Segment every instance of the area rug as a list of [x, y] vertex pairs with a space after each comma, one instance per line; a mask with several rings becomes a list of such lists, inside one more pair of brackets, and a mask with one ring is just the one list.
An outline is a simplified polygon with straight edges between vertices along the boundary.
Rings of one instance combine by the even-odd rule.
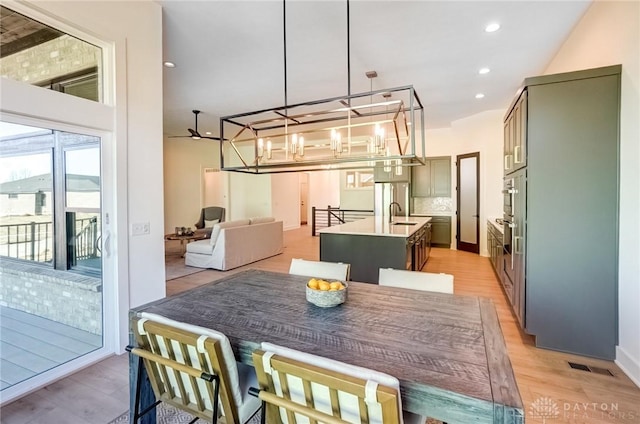
[[166, 275], [165, 280], [169, 281], [178, 278], [204, 271], [204, 269], [185, 265], [185, 260], [182, 256], [182, 247], [178, 241], [167, 241], [165, 244], [165, 271]]
[[[162, 403], [157, 407], [156, 414], [157, 424], [177, 424], [188, 423], [195, 417], [177, 409], [170, 405]], [[126, 411], [115, 419], [107, 424], [129, 424], [129, 411]], [[247, 424], [260, 424], [260, 415], [258, 412]], [[196, 422], [205, 422], [200, 420]]]

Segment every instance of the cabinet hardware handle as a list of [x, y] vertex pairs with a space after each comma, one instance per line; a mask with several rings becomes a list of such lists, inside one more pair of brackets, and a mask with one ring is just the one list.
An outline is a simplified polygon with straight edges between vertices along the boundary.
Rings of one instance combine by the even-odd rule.
[[521, 146], [515, 146], [514, 151], [515, 163], [519, 164], [520, 163], [522, 162], [521, 157]]
[[508, 164], [508, 156], [510, 155], [505, 155], [504, 158], [504, 169], [507, 170], [509, 169]]
[[514, 253], [518, 254], [522, 254], [521, 246], [522, 238], [523, 237], [517, 236], [514, 239]]

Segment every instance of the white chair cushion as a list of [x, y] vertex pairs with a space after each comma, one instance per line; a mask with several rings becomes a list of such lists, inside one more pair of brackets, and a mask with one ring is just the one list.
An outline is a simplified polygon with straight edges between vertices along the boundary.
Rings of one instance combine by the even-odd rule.
[[213, 251], [214, 246], [209, 243], [209, 240], [198, 240], [200, 241], [195, 241], [187, 244], [186, 249], [187, 252], [194, 253], [206, 254], [211, 255]]
[[204, 227], [206, 228], [210, 228], [214, 226], [216, 224], [220, 222], [220, 220], [219, 219], [216, 219], [212, 220], [204, 220]]
[[415, 271], [399, 270], [388, 268], [379, 268], [379, 285], [418, 290], [453, 294], [454, 290], [454, 280], [453, 275], [441, 273], [439, 274]]
[[[204, 335], [220, 341], [223, 360], [227, 367], [229, 378], [228, 383], [231, 391], [232, 401], [236, 404], [239, 409], [243, 403], [243, 399], [238, 369], [234, 354], [228, 339], [224, 334], [214, 330], [185, 323], [176, 321], [156, 314], [141, 312], [141, 318], [167, 325], [197, 334]], [[244, 378], [248, 377], [244, 374]]]
[[294, 258], [291, 262], [289, 274], [312, 277], [335, 280], [347, 281], [348, 277], [350, 264], [307, 260]]
[[243, 220], [239, 220], [222, 222], [214, 225], [212, 231], [209, 241], [211, 245], [215, 245], [219, 235], [220, 231], [225, 228], [237, 227], [239, 226], [250, 225], [250, 219], [245, 219]]
[[256, 224], [274, 222], [276, 218], [272, 217], [253, 217], [255, 218], [250, 218], [250, 221], [251, 225]]
[[[330, 359], [272, 344], [267, 342], [263, 342], [260, 347], [266, 352], [271, 352], [278, 355], [309, 364], [365, 380], [374, 382], [395, 389], [398, 394], [398, 406], [402, 411], [402, 405], [400, 395], [400, 385], [398, 379], [390, 375], [373, 370], [348, 364]], [[358, 403], [357, 398], [344, 393], [340, 396], [340, 400], [342, 419], [347, 421], [360, 422]], [[288, 380], [292, 400], [296, 400], [304, 404], [304, 392], [301, 384], [294, 397], [295, 381]], [[381, 423], [381, 410], [378, 403], [378, 408], [373, 408], [369, 403], [370, 423]], [[315, 408], [331, 415], [330, 402], [328, 399], [326, 403], [318, 399]], [[399, 424], [403, 423], [402, 417]], [[326, 392], [328, 397], [328, 389]]]

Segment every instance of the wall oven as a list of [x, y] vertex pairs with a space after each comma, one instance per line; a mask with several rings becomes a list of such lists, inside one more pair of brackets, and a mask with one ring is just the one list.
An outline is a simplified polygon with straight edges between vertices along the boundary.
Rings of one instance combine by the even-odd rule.
[[514, 234], [513, 230], [515, 226], [514, 215], [515, 212], [514, 207], [516, 190], [514, 186], [514, 178], [508, 178], [504, 180], [503, 195], [504, 199], [503, 228], [503, 247], [504, 251], [503, 262], [503, 271], [512, 284], [514, 280], [514, 259], [512, 255], [513, 239]]
[[513, 216], [513, 209], [514, 199], [516, 191], [514, 185], [514, 178], [506, 178], [504, 182], [502, 193], [503, 193], [503, 211], [505, 216]]

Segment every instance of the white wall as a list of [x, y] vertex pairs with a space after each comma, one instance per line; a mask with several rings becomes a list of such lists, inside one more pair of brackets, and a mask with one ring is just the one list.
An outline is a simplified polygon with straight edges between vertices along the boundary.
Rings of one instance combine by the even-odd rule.
[[373, 187], [367, 188], [360, 188], [354, 189], [346, 188], [346, 171], [340, 171], [339, 184], [339, 205], [341, 209], [362, 210], [374, 210], [374, 191]]
[[172, 233], [176, 227], [193, 227], [199, 216], [202, 207], [210, 205], [202, 205], [203, 175], [204, 168], [219, 168], [219, 148], [218, 143], [214, 141], [194, 140], [187, 138], [164, 139], [164, 233]]
[[[329, 205], [336, 207], [340, 205], [340, 171], [317, 171], [309, 173], [309, 205], [324, 209]], [[309, 218], [311, 213], [309, 209]]]
[[271, 175], [267, 174], [263, 175], [243, 174], [245, 173], [228, 172], [229, 186], [229, 211], [227, 211], [227, 220], [233, 220], [264, 216], [272, 216], [272, 198]]
[[285, 173], [281, 174], [272, 174], [271, 178], [272, 210], [272, 214], [276, 220], [283, 220], [283, 229], [288, 230], [300, 227], [300, 175], [296, 173]]
[[617, 64], [622, 64], [621, 96], [620, 150], [619, 278], [618, 282], [619, 304], [619, 344], [617, 348], [616, 362], [640, 387], [640, 300], [640, 191], [638, 183], [640, 177], [640, 2], [597, 1], [592, 4], [546, 69], [545, 74], [557, 73]]
[[[480, 230], [480, 255], [488, 256], [486, 241], [486, 221], [488, 217], [502, 217], [502, 197], [501, 193], [503, 177], [502, 159], [503, 143], [503, 117], [506, 110], [489, 110], [469, 117], [452, 122], [452, 127], [429, 130], [425, 133], [427, 157], [452, 156], [452, 198], [453, 210], [457, 210], [456, 197], [456, 160], [458, 155], [479, 152], [480, 156], [480, 216], [479, 220]], [[452, 249], [456, 244], [456, 217], [455, 212], [452, 216]]]

